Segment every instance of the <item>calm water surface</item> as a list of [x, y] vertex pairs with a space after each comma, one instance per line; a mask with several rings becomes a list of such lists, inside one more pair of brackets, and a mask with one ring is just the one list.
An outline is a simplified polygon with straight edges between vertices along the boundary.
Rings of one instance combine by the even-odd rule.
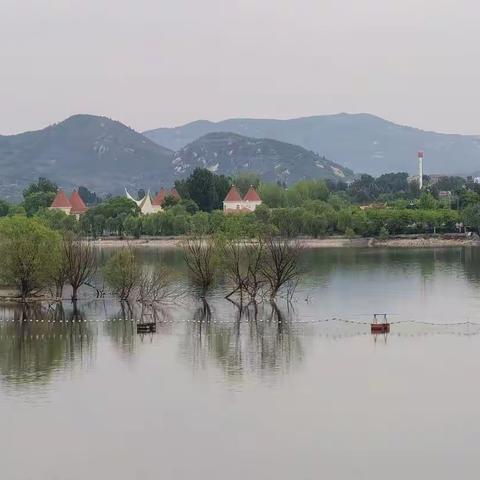
[[[237, 308], [222, 298], [221, 284], [211, 297], [212, 319], [205, 323], [200, 306], [192, 298], [158, 312], [159, 329], [155, 335], [137, 336], [132, 320], [113, 299], [83, 299], [77, 312], [66, 302], [63, 307], [45, 307], [28, 312], [29, 322], [21, 322], [22, 314], [9, 305], [0, 307], [0, 478], [8, 480], [133, 479], [393, 479], [420, 478], [425, 479], [478, 478], [480, 427], [480, 250], [462, 248], [418, 250], [312, 250], [303, 255], [308, 270], [299, 287], [292, 310], [279, 302], [278, 311], [265, 304], [240, 316]], [[182, 284], [184, 272], [179, 252], [150, 250], [140, 252], [147, 268], [161, 262], [175, 269]], [[389, 338], [370, 336], [368, 324], [374, 312], [388, 312], [393, 325]]]

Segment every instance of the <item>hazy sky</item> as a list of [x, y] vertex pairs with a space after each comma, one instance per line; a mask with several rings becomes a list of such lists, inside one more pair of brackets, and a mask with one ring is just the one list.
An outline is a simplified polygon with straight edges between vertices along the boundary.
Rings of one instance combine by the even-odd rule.
[[433, 130], [480, 134], [480, 3], [476, 0], [0, 0], [0, 135], [44, 127], [75, 113], [102, 114], [119, 120], [138, 130], [176, 125], [200, 118], [216, 120], [232, 117], [263, 117], [284, 118], [346, 111], [374, 113], [396, 122]]

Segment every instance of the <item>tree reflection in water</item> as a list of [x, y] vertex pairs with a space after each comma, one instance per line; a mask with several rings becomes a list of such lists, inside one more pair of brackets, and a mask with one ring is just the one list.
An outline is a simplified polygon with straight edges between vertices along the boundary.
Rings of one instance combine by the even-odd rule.
[[171, 329], [171, 325], [167, 321], [171, 318], [169, 309], [161, 305], [150, 305], [146, 306], [138, 303], [131, 303], [124, 301], [120, 303], [120, 310], [116, 313], [109, 316], [109, 320], [105, 322], [104, 331], [124, 355], [131, 356], [136, 353], [137, 343], [137, 337], [142, 341], [148, 339], [153, 340], [153, 334], [137, 334], [136, 324], [139, 323], [155, 321], [157, 325], [157, 333], [167, 332]]
[[288, 372], [302, 361], [304, 353], [300, 337], [291, 327], [291, 312], [285, 312], [276, 304], [257, 304], [253, 302], [246, 306], [236, 305], [236, 317], [230, 321], [224, 322], [219, 321], [211, 311], [203, 306], [196, 311], [193, 318], [193, 322], [186, 324], [185, 337], [181, 345], [182, 356], [190, 360], [195, 370], [206, 369], [213, 363], [221, 367], [227, 376], [234, 380], [240, 381], [248, 374], [252, 374], [262, 377]]
[[54, 373], [73, 368], [78, 363], [90, 362], [94, 358], [95, 348], [95, 334], [92, 330], [90, 322], [85, 322], [85, 313], [76, 306], [65, 311], [63, 305], [60, 303], [46, 306], [41, 304], [27, 305], [4, 305], [0, 311], [0, 376], [5, 384], [19, 386], [31, 384], [48, 383]]

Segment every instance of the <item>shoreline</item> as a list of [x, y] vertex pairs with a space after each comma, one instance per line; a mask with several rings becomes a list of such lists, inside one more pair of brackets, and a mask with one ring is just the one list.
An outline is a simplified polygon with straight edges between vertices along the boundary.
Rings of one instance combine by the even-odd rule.
[[[298, 238], [300, 244], [305, 248], [313, 249], [318, 248], [429, 248], [462, 247], [475, 247], [480, 246], [480, 239], [476, 236], [472, 236], [468, 237], [463, 234], [447, 234], [445, 235], [406, 235], [392, 236], [387, 239], [381, 239], [373, 237], [361, 237], [349, 238], [340, 236], [336, 236], [321, 238]], [[129, 246], [136, 247], [156, 248], [165, 249], [175, 249], [180, 248], [183, 237], [149, 237], [136, 239], [104, 238], [92, 241], [101, 248], [116, 248]]]

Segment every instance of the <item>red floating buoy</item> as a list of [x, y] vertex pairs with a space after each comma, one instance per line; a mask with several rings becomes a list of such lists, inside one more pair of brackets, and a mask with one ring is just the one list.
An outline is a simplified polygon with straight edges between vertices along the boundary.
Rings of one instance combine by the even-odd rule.
[[371, 326], [371, 333], [390, 333], [390, 324], [388, 323], [372, 323]]
[[371, 333], [374, 334], [382, 334], [390, 333], [390, 325], [387, 321], [387, 314], [382, 314], [383, 316], [383, 320], [385, 320], [381, 323], [378, 323], [377, 318], [377, 314], [374, 314], [373, 322], [371, 324]]

